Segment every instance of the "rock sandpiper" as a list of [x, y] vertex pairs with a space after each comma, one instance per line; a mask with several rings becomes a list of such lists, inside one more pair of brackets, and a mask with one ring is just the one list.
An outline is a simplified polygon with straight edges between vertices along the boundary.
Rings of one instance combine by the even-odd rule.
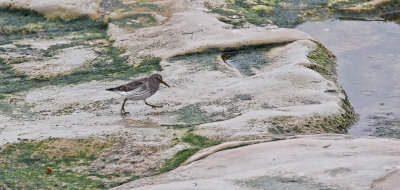
[[154, 94], [156, 93], [159, 88], [160, 83], [161, 83], [169, 87], [169, 85], [163, 81], [162, 76], [159, 74], [154, 74], [150, 76], [150, 77], [137, 80], [131, 82], [127, 84], [112, 88], [110, 88], [106, 89], [106, 90], [115, 92], [121, 94], [124, 98], [124, 100], [120, 112], [121, 110], [121, 115], [124, 115], [130, 113], [125, 111], [124, 107], [127, 100], [131, 100], [135, 101], [140, 100], [144, 100], [145, 104], [153, 108], [153, 109], [160, 108], [163, 106], [152, 105], [146, 102], [146, 99], [150, 97]]

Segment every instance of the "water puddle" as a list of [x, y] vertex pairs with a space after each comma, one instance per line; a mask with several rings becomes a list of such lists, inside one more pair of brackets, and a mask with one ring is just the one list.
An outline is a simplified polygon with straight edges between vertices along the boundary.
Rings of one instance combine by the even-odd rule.
[[395, 137], [400, 138], [400, 85], [399, 81], [400, 77], [400, 25], [394, 22], [372, 21], [358, 21], [328, 20], [319, 22], [307, 22], [300, 25], [296, 28], [309, 34], [323, 44], [337, 56], [338, 62], [337, 67], [339, 82], [345, 90], [354, 109], [360, 116], [359, 121], [349, 130], [349, 134], [354, 135], [365, 135]]
[[282, 46], [288, 43], [282, 43], [280, 44], [269, 44], [258, 47], [248, 47], [243, 49], [237, 50], [231, 50], [222, 52], [222, 58], [225, 62], [227, 64], [232, 67], [237, 69], [240, 73], [246, 76], [251, 76], [256, 74], [255, 72], [263, 67], [272, 63], [273, 59], [267, 56], [267, 54], [272, 48]]
[[255, 74], [253, 68], [256, 69], [260, 69], [260, 67], [270, 62], [270, 59], [264, 55], [266, 51], [262, 51], [258, 50], [258, 51], [247, 52], [243, 53], [225, 53], [222, 57], [226, 63], [230, 66], [235, 68], [238, 69], [241, 74], [248, 76], [250, 76]]

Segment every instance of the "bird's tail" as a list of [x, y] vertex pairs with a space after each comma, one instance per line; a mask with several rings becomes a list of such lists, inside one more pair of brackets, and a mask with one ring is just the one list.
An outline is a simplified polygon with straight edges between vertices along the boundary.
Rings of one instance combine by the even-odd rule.
[[105, 90], [109, 91], [115, 91], [117, 89], [115, 88], [109, 88]]

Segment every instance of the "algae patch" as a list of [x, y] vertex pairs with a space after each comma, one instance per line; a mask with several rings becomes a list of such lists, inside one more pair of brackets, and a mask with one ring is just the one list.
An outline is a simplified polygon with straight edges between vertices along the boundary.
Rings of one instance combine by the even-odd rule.
[[336, 71], [335, 67], [336, 63], [335, 55], [325, 48], [321, 43], [315, 42], [317, 44], [317, 48], [308, 54], [308, 58], [316, 64], [313, 64], [309, 65], [309, 68], [314, 70], [318, 72], [324, 76], [326, 78], [332, 81], [336, 81]]
[[219, 144], [221, 143], [218, 141], [213, 140], [199, 135], [197, 135], [193, 133], [188, 133], [187, 135], [182, 138], [182, 141], [187, 143], [195, 147], [197, 147], [204, 148], [212, 146]]
[[[34, 11], [25, 9], [16, 9], [9, 7], [0, 7], [0, 36], [2, 37], [0, 49], [4, 53], [0, 61], [0, 76], [1, 82], [0, 91], [0, 95], [12, 94], [36, 88], [52, 85], [81, 83], [93, 80], [116, 79], [128, 79], [136, 74], [150, 72], [154, 70], [160, 71], [161, 67], [159, 64], [161, 58], [147, 57], [141, 62], [133, 65], [127, 62], [127, 58], [121, 55], [126, 51], [112, 46], [107, 36], [106, 32], [108, 24], [101, 20], [93, 20], [86, 16], [77, 17], [69, 20], [65, 20], [60, 18], [50, 20], [45, 18], [43, 15]], [[46, 61], [51, 62], [59, 54], [63, 51], [73, 47], [81, 47], [93, 50], [97, 55], [96, 57], [83, 63], [82, 65], [69, 71], [49, 76], [42, 75], [31, 77], [15, 69], [14, 67], [29, 61], [33, 61], [42, 62]], [[37, 43], [47, 40], [51, 44], [47, 47], [38, 47]], [[56, 42], [61, 40], [61, 44]]]
[[[332, 133], [346, 133], [349, 127], [354, 123], [357, 118], [357, 114], [355, 113], [353, 108], [348, 100], [346, 93], [341, 89], [341, 93], [345, 95], [341, 100], [341, 113], [328, 116], [322, 116], [316, 115], [303, 119], [291, 116], [285, 116], [273, 117], [269, 122], [272, 126], [267, 130], [273, 134], [291, 134], [289, 135], [299, 134]], [[337, 86], [336, 77], [336, 68], [335, 70], [336, 61], [335, 56], [321, 44], [316, 41], [317, 47], [308, 54], [308, 57], [312, 63], [308, 67], [316, 71], [329, 80], [334, 82]], [[336, 90], [334, 91], [327, 91], [324, 93], [338, 93]], [[309, 102], [307, 101], [303, 104], [311, 104], [319, 102]]]
[[[48, 19], [43, 15], [35, 11], [27, 9], [21, 9], [13, 8], [10, 6], [4, 6], [0, 8], [0, 35], [4, 35], [5, 39], [12, 41], [19, 39], [26, 38], [53, 38], [67, 35], [73, 33], [78, 33], [82, 34], [89, 33], [104, 33], [105, 37], [105, 32], [104, 32], [108, 25], [101, 20], [93, 20], [86, 16], [81, 16], [67, 20], [59, 18], [52, 19]], [[23, 34], [24, 36], [20, 35]]]
[[301, 120], [299, 118], [291, 116], [283, 116], [273, 117], [269, 122], [272, 126], [267, 130], [272, 134], [283, 134], [287, 135], [306, 134], [312, 134], [335, 133], [341, 133], [339, 134], [347, 133], [348, 128], [354, 123], [357, 118], [357, 116], [350, 105], [346, 100], [342, 100], [342, 110], [340, 114], [336, 114], [328, 116], [323, 116], [315, 115], [311, 117], [305, 118]]
[[287, 0], [283, 1], [267, 0], [248, 1], [246, 0], [226, 0], [226, 5], [214, 6], [209, 3], [205, 3], [205, 6], [213, 12], [220, 15], [220, 21], [231, 24], [235, 27], [243, 27], [247, 23], [258, 25], [272, 24], [280, 27], [291, 28], [299, 24], [308, 20], [322, 20], [330, 18], [341, 18], [345, 17], [352, 18], [367, 18], [378, 19], [383, 17], [389, 13], [395, 12], [400, 10], [399, 4], [396, 0], [383, 3], [371, 8], [365, 9], [353, 9], [355, 6], [370, 2], [367, 0], [343, 1], [323, 0], [318, 1], [298, 0]]
[[193, 124], [191, 125], [206, 123], [211, 121], [210, 117], [208, 116], [206, 112], [200, 109], [200, 104], [195, 104], [193, 105], [188, 105], [176, 111], [176, 115], [178, 116], [178, 121], [181, 121], [188, 124]]
[[[0, 188], [3, 189], [108, 189], [137, 179], [145, 174], [135, 175], [137, 171], [137, 167], [127, 168], [111, 167], [116, 161], [113, 156], [116, 152], [122, 149], [121, 146], [126, 146], [127, 139], [113, 136], [103, 138], [75, 139], [52, 138], [40, 141], [26, 140], [13, 144], [7, 144], [0, 148]], [[119, 152], [118, 156], [122, 158], [132, 153], [128, 151], [123, 154]], [[48, 168], [52, 170], [50, 173], [45, 173]], [[147, 146], [146, 149], [152, 149]], [[140, 154], [132, 157], [140, 156]]]
[[[239, 98], [249, 98], [248, 96], [244, 95], [243, 97], [241, 96], [237, 97], [237, 96], [232, 99], [225, 99], [224, 102], [220, 101], [211, 102], [203, 103], [190, 104], [183, 107], [171, 113], [172, 115], [176, 116], [177, 121], [180, 122], [180, 127], [188, 127], [202, 124], [212, 122], [220, 121], [235, 117], [241, 114], [238, 110], [237, 106], [230, 102], [240, 100]], [[216, 105], [220, 106], [225, 109], [217, 112], [210, 112], [206, 111], [205, 107], [210, 106], [214, 106]]]
[[0, 88], [0, 94], [11, 94], [45, 86], [65, 84], [73, 84], [91, 81], [93, 80], [116, 79], [128, 79], [136, 74], [150, 72], [154, 70], [160, 71], [161, 67], [158, 63], [162, 60], [159, 58], [147, 58], [136, 65], [131, 65], [126, 62], [126, 58], [120, 56], [124, 51], [111, 47], [106, 47], [102, 52], [102, 56], [92, 63], [80, 67], [69, 73], [47, 77], [42, 76], [35, 78], [30, 78], [23, 74], [16, 72], [11, 66], [0, 59], [0, 76], [2, 80]]
[[[98, 158], [101, 153], [112, 146], [112, 142], [105, 140], [81, 139], [47, 139], [49, 140], [37, 141], [28, 140], [15, 144], [7, 144], [0, 149], [0, 188], [23, 189], [62, 189], [66, 188], [71, 189], [106, 189], [108, 185], [103, 181], [117, 177], [112, 174], [100, 174], [90, 168], [91, 163]], [[51, 169], [52, 173], [46, 173], [47, 168]]]
[[109, 21], [118, 26], [125, 29], [130, 29], [132, 30], [140, 28], [147, 27], [156, 26], [157, 24], [157, 20], [149, 14], [133, 14], [135, 15], [130, 15], [126, 16], [116, 19], [110, 19]]
[[200, 150], [200, 148], [196, 147], [194, 148], [189, 148], [178, 151], [174, 156], [166, 161], [161, 169], [158, 174], [164, 173], [174, 169], [178, 167], [179, 165], [185, 161], [191, 156]]
[[[322, 118], [317, 117], [314, 121], [308, 121], [309, 125], [314, 126], [318, 126], [326, 132], [336, 132], [343, 133], [347, 132], [347, 128], [353, 124], [358, 117], [350, 103], [346, 94], [344, 90], [341, 90], [345, 97], [341, 99], [341, 103], [342, 113], [335, 115]], [[336, 59], [335, 55], [324, 47], [321, 43], [315, 42], [318, 46], [308, 54], [308, 58], [314, 63], [307, 67], [316, 71], [329, 80], [334, 81], [338, 85], [337, 81], [336, 68]], [[330, 93], [329, 89], [326, 93]], [[331, 91], [335, 94], [337, 92]]]
[[176, 168], [181, 164], [186, 161], [189, 157], [193, 155], [200, 150], [208, 147], [220, 144], [220, 142], [189, 132], [180, 140], [191, 145], [192, 146], [191, 148], [187, 148], [179, 151], [171, 158], [166, 161], [161, 169], [157, 174], [159, 174], [167, 172]]

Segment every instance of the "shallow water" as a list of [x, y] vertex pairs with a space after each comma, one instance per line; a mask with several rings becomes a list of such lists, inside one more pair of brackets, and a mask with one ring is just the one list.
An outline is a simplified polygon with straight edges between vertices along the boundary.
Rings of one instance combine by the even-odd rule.
[[288, 43], [278, 43], [276, 44], [272, 44], [260, 46], [247, 47], [244, 49], [230, 50], [222, 52], [222, 58], [225, 62], [227, 64], [232, 67], [237, 69], [240, 73], [247, 76], [251, 76], [255, 74], [255, 72], [265, 66], [270, 64], [273, 60], [265, 53], [269, 51], [273, 48], [282, 46]]
[[400, 138], [400, 25], [393, 22], [373, 21], [352, 21], [328, 20], [319, 22], [306, 22], [296, 27], [296, 28], [309, 34], [314, 38], [319, 41], [336, 55], [338, 60], [337, 70], [339, 82], [347, 93], [349, 99], [355, 110], [360, 116], [359, 121], [349, 129], [349, 134], [354, 135], [366, 135], [395, 137]]
[[263, 50], [257, 50], [249, 52], [240, 53], [232, 54], [224, 54], [222, 57], [228, 65], [237, 69], [244, 75], [249, 76], [254, 75], [254, 69], [259, 69], [263, 66], [267, 64], [272, 61], [267, 57], [265, 55], [265, 50], [261, 49]]

